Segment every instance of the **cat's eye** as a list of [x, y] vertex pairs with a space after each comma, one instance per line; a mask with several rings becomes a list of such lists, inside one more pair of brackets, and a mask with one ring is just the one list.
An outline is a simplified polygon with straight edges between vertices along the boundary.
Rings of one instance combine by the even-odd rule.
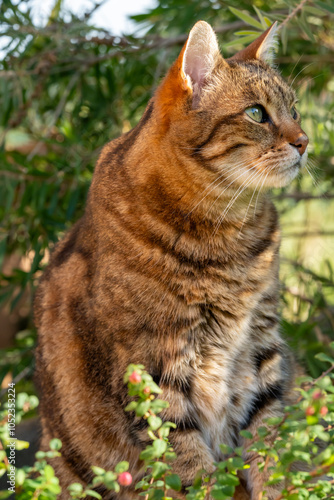
[[293, 106], [290, 111], [291, 115], [294, 120], [296, 120], [298, 116], [297, 112], [294, 106]]
[[268, 121], [268, 115], [265, 109], [262, 105], [255, 105], [245, 109], [245, 113], [252, 119], [258, 123], [263, 123], [267, 121]]

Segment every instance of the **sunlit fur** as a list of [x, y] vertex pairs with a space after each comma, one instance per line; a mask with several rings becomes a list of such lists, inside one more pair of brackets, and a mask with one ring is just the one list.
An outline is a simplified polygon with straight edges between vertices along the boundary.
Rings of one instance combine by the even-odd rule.
[[[63, 441], [62, 456], [52, 461], [63, 489], [61, 500], [69, 499], [65, 488], [72, 482], [92, 483], [92, 464], [111, 471], [119, 461], [127, 459], [134, 483], [116, 495], [101, 485], [96, 488], [104, 499], [130, 500], [138, 497], [133, 485], [145, 475], [140, 453], [150, 441], [145, 423], [124, 409], [130, 400], [122, 378], [129, 363], [142, 363], [160, 386], [170, 406], [160, 416], [177, 424], [169, 438], [177, 456], [172, 468], [182, 479], [183, 490], [172, 494], [184, 499], [198, 469], [212, 470], [214, 462], [225, 458], [219, 443], [243, 447], [243, 457], [250, 463], [235, 494], [234, 499], [259, 500], [270, 471], [261, 472], [257, 464], [262, 458], [248, 452], [249, 442], [239, 434], [242, 428], [255, 434], [265, 418], [281, 415], [285, 405], [292, 401], [296, 365], [280, 334], [278, 309], [280, 229], [276, 209], [265, 192], [265, 188], [287, 184], [297, 173], [305, 157], [299, 160], [297, 148], [291, 145], [302, 131], [289, 112], [296, 96], [279, 75], [256, 56], [268, 53], [267, 38], [273, 39], [272, 27], [232, 60], [225, 61], [219, 54], [213, 30], [204, 22], [196, 24], [188, 41], [149, 103], [143, 117], [135, 128], [105, 146], [96, 165], [84, 215], [56, 246], [38, 289], [35, 302], [35, 320], [40, 335], [36, 353], [37, 381], [40, 391], [40, 413], [43, 430], [42, 447], [48, 449], [49, 440], [57, 437]], [[255, 124], [245, 112], [247, 106], [263, 104], [274, 123]], [[268, 500], [277, 498], [279, 486], [266, 487]]]

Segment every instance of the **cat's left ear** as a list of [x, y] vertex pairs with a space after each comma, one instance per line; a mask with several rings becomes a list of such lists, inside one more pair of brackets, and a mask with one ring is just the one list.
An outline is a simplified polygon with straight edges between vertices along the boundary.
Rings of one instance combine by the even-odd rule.
[[272, 66], [275, 54], [275, 49], [278, 43], [276, 38], [278, 29], [278, 25], [276, 21], [271, 27], [270, 27], [248, 46], [229, 59], [236, 60], [244, 61], [253, 60], [261, 60]]

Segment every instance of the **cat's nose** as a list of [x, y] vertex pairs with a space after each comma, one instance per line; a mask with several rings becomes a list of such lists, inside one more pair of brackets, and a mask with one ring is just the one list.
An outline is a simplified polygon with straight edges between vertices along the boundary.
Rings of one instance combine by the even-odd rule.
[[290, 142], [290, 146], [291, 145], [297, 148], [300, 155], [302, 156], [304, 153], [306, 149], [309, 142], [309, 140], [306, 134], [302, 133], [293, 141], [295, 142]]

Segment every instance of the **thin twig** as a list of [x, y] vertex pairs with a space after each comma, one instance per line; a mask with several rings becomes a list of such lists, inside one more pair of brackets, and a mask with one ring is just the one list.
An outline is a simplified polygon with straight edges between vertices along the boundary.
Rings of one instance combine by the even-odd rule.
[[101, 0], [101, 2], [96, 2], [92, 8], [84, 14], [84, 19], [86, 19], [86, 20], [90, 18], [96, 10], [100, 8], [107, 0]]
[[281, 193], [280, 195], [276, 196], [273, 198], [274, 200], [291, 199], [298, 201], [304, 200], [305, 201], [322, 199], [325, 201], [328, 199], [333, 199], [334, 197], [334, 193], [327, 192], [320, 195], [313, 195], [309, 193], [297, 192], [293, 193]]
[[306, 302], [312, 304], [313, 304], [313, 300], [295, 291], [291, 288], [286, 286], [283, 286], [282, 289], [286, 292], [293, 296], [298, 298], [304, 302]]
[[307, 237], [328, 236], [334, 236], [334, 231], [303, 231], [305, 232], [289, 233], [283, 233], [283, 238], [303, 238]]
[[302, 10], [302, 9], [307, 2], [309, 0], [302, 0], [284, 20], [279, 26], [279, 29], [282, 29], [285, 25], [289, 23], [292, 18], [296, 16], [299, 11]]

